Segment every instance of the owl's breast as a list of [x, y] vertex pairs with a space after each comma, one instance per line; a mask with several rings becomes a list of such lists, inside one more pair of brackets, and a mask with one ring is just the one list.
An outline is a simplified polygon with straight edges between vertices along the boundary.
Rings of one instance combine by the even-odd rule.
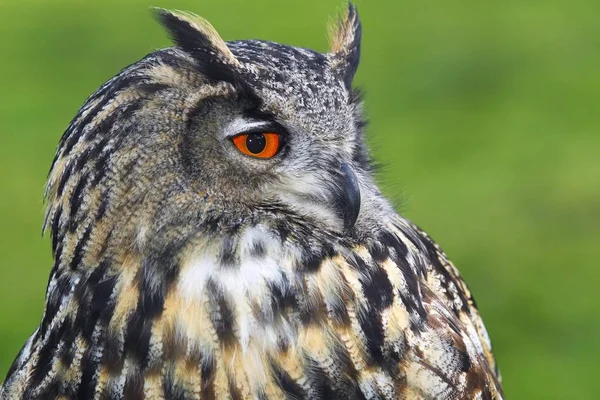
[[[371, 293], [365, 293], [366, 285], [380, 284], [370, 268], [389, 269], [390, 275], [401, 278], [394, 265], [388, 263], [382, 267], [361, 262], [363, 257], [370, 257], [366, 248], [349, 249], [340, 246], [321, 252], [288, 242], [283, 243], [261, 228], [248, 228], [234, 242], [233, 246], [203, 246], [191, 252], [181, 265], [177, 280], [167, 295], [161, 320], [162, 353], [166, 359], [175, 354], [174, 360], [190, 360], [184, 365], [200, 365], [196, 372], [202, 376], [209, 374], [216, 390], [228, 391], [233, 381], [242, 397], [254, 398], [264, 394], [269, 398], [281, 398], [291, 393], [300, 398], [322, 398], [329, 390], [334, 397], [360, 398], [362, 393], [392, 398], [396, 395], [400, 374], [398, 363], [405, 341], [404, 329], [409, 325], [409, 316], [399, 297], [387, 299], [387, 286], [374, 304]], [[307, 251], [322, 255], [307, 262]], [[363, 271], [349, 260], [349, 256], [360, 260]], [[178, 379], [184, 383], [189, 380], [189, 371]], [[376, 320], [378, 329], [371, 329]], [[388, 307], [380, 307], [383, 301]]]
[[[307, 257], [306, 252], [315, 250], [277, 240], [265, 230], [249, 227], [235, 242], [235, 246], [203, 247], [191, 252], [181, 266], [178, 278], [167, 296], [162, 317], [162, 353], [166, 359], [175, 354], [175, 364], [188, 360], [184, 365], [198, 365], [196, 373], [209, 379], [214, 390], [224, 393], [235, 389], [243, 398], [261, 397], [280, 398], [291, 395], [301, 398], [457, 398], [469, 392], [490, 393], [495, 384], [468, 313], [455, 310], [434, 283], [437, 272], [430, 270], [426, 279], [424, 271], [431, 265], [418, 244], [393, 225], [382, 243], [343, 247], [338, 244], [323, 252], [318, 259]], [[189, 382], [189, 373], [178, 380]]]
[[[181, 264], [178, 278], [167, 294], [162, 319], [162, 334], [163, 352], [166, 358], [173, 354], [175, 359], [184, 359], [205, 366], [218, 391], [220, 386], [226, 394], [229, 387], [229, 377], [234, 376], [242, 394], [251, 397], [268, 389], [275, 398], [282, 396], [273, 376], [274, 361], [286, 353], [292, 354], [297, 342], [301, 320], [295, 304], [303, 287], [302, 278], [295, 270], [294, 248], [280, 246], [280, 242], [260, 228], [248, 228], [235, 241], [235, 245], [228, 249], [220, 245], [200, 246], [189, 254]], [[189, 380], [182, 375], [182, 382]]]

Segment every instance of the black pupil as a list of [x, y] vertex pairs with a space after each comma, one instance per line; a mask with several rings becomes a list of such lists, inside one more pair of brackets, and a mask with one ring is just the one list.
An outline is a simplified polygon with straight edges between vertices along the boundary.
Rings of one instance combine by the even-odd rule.
[[249, 151], [254, 154], [259, 154], [265, 149], [266, 145], [266, 139], [263, 133], [253, 133], [249, 134], [246, 140], [246, 146]]

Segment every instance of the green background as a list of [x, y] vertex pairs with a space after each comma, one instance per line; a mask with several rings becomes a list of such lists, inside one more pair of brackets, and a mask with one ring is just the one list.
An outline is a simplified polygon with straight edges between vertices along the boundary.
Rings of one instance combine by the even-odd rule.
[[[599, 270], [600, 206], [600, 4], [597, 0], [493, 1], [470, 0], [386, 1], [358, 1], [364, 29], [362, 62], [355, 82], [366, 91], [369, 139], [375, 158], [384, 166], [378, 181], [403, 213], [427, 230], [454, 260], [474, 292], [495, 347], [508, 399], [599, 399], [600, 319]], [[0, 374], [2, 378], [17, 352], [41, 318], [47, 276], [51, 266], [49, 239], [40, 237], [43, 212], [42, 189], [58, 138], [87, 96], [124, 66], [169, 43], [161, 29], [149, 16], [148, 5], [191, 10], [209, 19], [225, 39], [260, 38], [326, 51], [326, 22], [342, 4], [339, 0], [267, 1], [218, 0], [192, 1], [144, 0], [133, 1], [35, 0], [0, 0]]]

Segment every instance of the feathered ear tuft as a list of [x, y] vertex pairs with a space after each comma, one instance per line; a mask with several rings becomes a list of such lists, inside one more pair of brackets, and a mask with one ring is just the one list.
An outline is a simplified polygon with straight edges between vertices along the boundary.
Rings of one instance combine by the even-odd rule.
[[361, 24], [356, 7], [352, 3], [348, 3], [347, 10], [344, 17], [331, 25], [330, 32], [330, 50], [331, 66], [339, 75], [345, 84], [347, 88], [351, 87], [352, 81], [358, 67], [360, 56], [361, 33], [362, 34]]
[[219, 80], [230, 81], [236, 76], [234, 71], [241, 66], [225, 42], [210, 23], [204, 19], [192, 13], [158, 8], [154, 8], [155, 17], [167, 30], [176, 45], [193, 56], [198, 63], [201, 71], [211, 78]]

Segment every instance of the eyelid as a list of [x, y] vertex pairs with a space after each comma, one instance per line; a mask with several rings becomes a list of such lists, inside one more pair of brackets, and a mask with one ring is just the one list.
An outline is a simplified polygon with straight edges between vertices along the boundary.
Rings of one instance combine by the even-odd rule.
[[283, 140], [289, 134], [286, 128], [280, 124], [274, 121], [251, 121], [241, 118], [236, 118], [228, 124], [225, 130], [226, 134], [226, 138], [230, 139], [241, 134], [259, 133], [266, 132], [275, 132], [279, 134]]

